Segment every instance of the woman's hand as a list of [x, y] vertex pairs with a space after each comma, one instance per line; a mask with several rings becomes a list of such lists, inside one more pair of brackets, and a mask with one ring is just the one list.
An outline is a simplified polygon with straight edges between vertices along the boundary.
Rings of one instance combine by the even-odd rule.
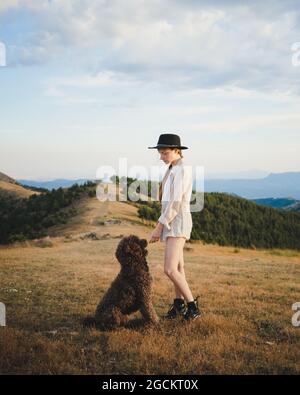
[[164, 225], [159, 222], [158, 222], [155, 228], [150, 237], [149, 243], [151, 243], [159, 241], [161, 233], [162, 233], [163, 227]]

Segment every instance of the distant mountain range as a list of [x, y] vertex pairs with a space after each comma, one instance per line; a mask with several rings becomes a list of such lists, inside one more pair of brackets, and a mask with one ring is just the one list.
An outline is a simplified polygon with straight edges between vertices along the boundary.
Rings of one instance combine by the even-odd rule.
[[47, 190], [57, 189], [61, 187], [64, 188], [70, 187], [75, 184], [81, 185], [88, 181], [92, 181], [94, 180], [84, 179], [76, 179], [72, 180], [68, 179], [56, 179], [49, 181], [37, 181], [21, 179], [16, 180], [21, 184], [24, 185], [31, 187], [42, 188], [49, 189]]
[[263, 178], [269, 175], [271, 173], [266, 171], [257, 169], [253, 169], [253, 170], [242, 171], [238, 172], [206, 172], [205, 174], [205, 178], [208, 179], [258, 179]]
[[[267, 176], [263, 178], [257, 179], [204, 179], [204, 192], [224, 192], [237, 195], [249, 199], [261, 199], [273, 197], [274, 198], [281, 198], [286, 197], [300, 200], [300, 172], [286, 172], [282, 173], [271, 173]], [[194, 189], [196, 184], [194, 183]]]
[[[205, 177], [204, 182], [204, 192], [223, 192], [253, 200], [259, 204], [272, 206], [273, 207], [290, 209], [292, 210], [297, 209], [300, 198], [300, 172], [285, 172], [283, 173], [272, 173], [262, 178], [250, 179], [252, 178], [228, 178], [230, 179], [216, 178], [216, 179]], [[45, 188], [49, 190], [61, 187], [69, 187], [76, 183], [81, 185], [88, 181], [95, 181], [87, 179], [56, 179], [49, 181], [35, 181], [20, 179], [16, 182], [30, 187]], [[235, 173], [235, 177], [240, 174], [251, 176], [259, 171], [254, 170], [249, 172]], [[194, 190], [196, 187], [196, 182], [194, 182]]]

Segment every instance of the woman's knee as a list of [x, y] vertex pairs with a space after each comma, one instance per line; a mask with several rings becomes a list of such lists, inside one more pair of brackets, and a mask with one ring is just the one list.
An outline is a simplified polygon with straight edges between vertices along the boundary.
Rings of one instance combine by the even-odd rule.
[[164, 269], [164, 273], [169, 277], [171, 278], [175, 276], [173, 275], [176, 275], [179, 271], [177, 267], [165, 265]]
[[183, 240], [185, 239], [174, 237], [168, 237], [167, 239], [167, 243], [165, 253], [165, 259], [164, 272], [168, 277], [172, 277], [178, 273], [179, 273], [179, 268], [180, 262], [183, 262], [182, 239]]

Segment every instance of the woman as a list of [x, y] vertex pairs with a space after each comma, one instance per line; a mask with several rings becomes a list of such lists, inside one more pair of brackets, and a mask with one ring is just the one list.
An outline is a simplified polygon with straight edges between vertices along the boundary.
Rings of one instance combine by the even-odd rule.
[[[198, 297], [194, 299], [185, 277], [183, 254], [183, 248], [186, 240], [190, 239], [192, 227], [192, 219], [190, 211], [190, 200], [192, 192], [192, 173], [188, 168], [184, 167], [181, 150], [189, 148], [181, 146], [180, 137], [174, 134], [161, 134], [156, 147], [147, 147], [150, 149], [157, 148], [162, 160], [169, 166], [160, 186], [159, 199], [162, 204], [162, 211], [155, 229], [152, 233], [149, 242], [166, 241], [165, 255], [164, 260], [164, 272], [170, 279], [173, 282], [176, 296], [165, 318], [174, 318], [181, 315], [187, 320], [198, 318], [200, 314], [197, 301]], [[187, 303], [187, 309], [185, 305], [185, 299]]]

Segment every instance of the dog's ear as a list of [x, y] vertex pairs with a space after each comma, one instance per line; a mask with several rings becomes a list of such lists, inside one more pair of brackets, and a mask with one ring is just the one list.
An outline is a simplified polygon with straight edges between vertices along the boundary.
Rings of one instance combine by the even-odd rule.
[[140, 242], [140, 245], [143, 247], [141, 248], [146, 248], [148, 244], [148, 241], [146, 239], [142, 239]]

